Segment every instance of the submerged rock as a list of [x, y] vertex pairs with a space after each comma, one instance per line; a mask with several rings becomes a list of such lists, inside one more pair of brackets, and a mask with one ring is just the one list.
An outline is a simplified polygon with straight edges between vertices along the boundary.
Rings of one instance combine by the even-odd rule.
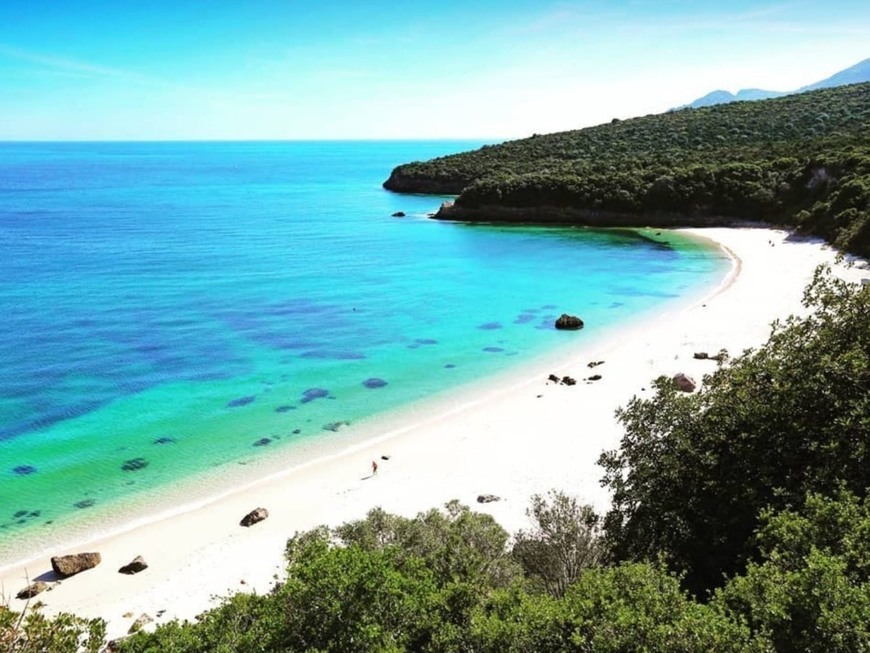
[[13, 468], [13, 473], [20, 476], [24, 476], [33, 474], [37, 472], [37, 468], [31, 465], [20, 465]]
[[402, 218], [400, 217], [404, 217], [407, 215], [402, 211], [397, 211], [393, 213], [391, 217], [397, 217]]
[[271, 439], [267, 437], [263, 437], [254, 442], [252, 446], [256, 447], [260, 447], [269, 445], [270, 444], [272, 440]]
[[304, 391], [302, 397], [301, 402], [306, 403], [310, 402], [319, 398], [324, 398], [329, 396], [329, 392], [327, 389], [319, 388], [309, 388]]
[[368, 388], [373, 389], [381, 388], [387, 386], [388, 382], [380, 378], [373, 377], [367, 379], [363, 381], [363, 385]]
[[132, 459], [126, 461], [122, 464], [121, 469], [125, 471], [138, 471], [143, 469], [147, 467], [150, 463], [144, 458], [141, 457]]
[[254, 396], [245, 396], [230, 401], [225, 405], [229, 408], [241, 407], [249, 404], [255, 401], [256, 397]]

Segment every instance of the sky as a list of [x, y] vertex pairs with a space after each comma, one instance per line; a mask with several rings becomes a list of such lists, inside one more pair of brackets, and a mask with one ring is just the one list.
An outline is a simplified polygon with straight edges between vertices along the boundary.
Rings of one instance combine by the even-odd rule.
[[717, 89], [759, 88], [791, 91], [870, 57], [870, 2], [859, 0], [756, 2], [745, 0], [614, 0], [597, 2], [550, 0], [381, 0], [346, 2], [335, 0], [0, 0], [0, 140], [488, 139], [492, 141], [576, 128], [667, 110]]

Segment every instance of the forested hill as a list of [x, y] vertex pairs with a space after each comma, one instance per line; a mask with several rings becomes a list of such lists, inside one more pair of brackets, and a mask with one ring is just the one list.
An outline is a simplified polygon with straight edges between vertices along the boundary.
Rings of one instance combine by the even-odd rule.
[[603, 226], [683, 226], [732, 223], [738, 220], [766, 221], [824, 237], [839, 248], [870, 256], [870, 82], [773, 99], [683, 110], [622, 121], [574, 131], [535, 136], [429, 161], [405, 164], [395, 169], [383, 187], [399, 192], [459, 194], [454, 204], [441, 210], [439, 218], [531, 222], [546, 221]]

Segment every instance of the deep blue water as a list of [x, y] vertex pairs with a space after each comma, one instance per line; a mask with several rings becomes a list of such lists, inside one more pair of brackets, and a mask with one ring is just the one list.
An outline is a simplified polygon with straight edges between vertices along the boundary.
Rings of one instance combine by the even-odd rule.
[[394, 165], [476, 147], [468, 142], [278, 142], [270, 143], [0, 143], [0, 304], [4, 331], [0, 343], [0, 551], [22, 533], [50, 530], [56, 520], [85, 519], [95, 507], [166, 487], [178, 478], [314, 438], [328, 438], [340, 427], [523, 362], [564, 345], [566, 334], [553, 330], [553, 319], [563, 312], [581, 314], [588, 327], [572, 338], [585, 338], [716, 282], [728, 265], [720, 253], [673, 234], [448, 224], [425, 219], [445, 198], [395, 195], [380, 188]]

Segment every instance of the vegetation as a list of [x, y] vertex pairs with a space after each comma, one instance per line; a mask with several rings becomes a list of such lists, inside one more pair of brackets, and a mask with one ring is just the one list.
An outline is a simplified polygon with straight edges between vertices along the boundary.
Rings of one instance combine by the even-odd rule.
[[[119, 643], [125, 652], [454, 651], [519, 653], [577, 651], [849, 652], [870, 650], [870, 468], [870, 286], [846, 285], [821, 269], [805, 295], [809, 316], [775, 325], [768, 344], [721, 364], [696, 395], [677, 394], [664, 379], [657, 380], [653, 398], [632, 400], [619, 414], [626, 430], [620, 449], [603, 454], [604, 482], [613, 492], [612, 508], [602, 521], [590, 508], [559, 492], [533, 497], [528, 512], [533, 526], [511, 538], [493, 519], [454, 502], [409, 519], [375, 509], [364, 519], [331, 529], [322, 527], [292, 537], [286, 547], [288, 579], [264, 596], [237, 594], [192, 622], [172, 622]], [[0, 651], [72, 651], [77, 646], [99, 647], [103, 624], [62, 616], [51, 622], [35, 612], [25, 618], [0, 608]]]
[[47, 618], [43, 613], [41, 603], [36, 603], [20, 613], [16, 613], [4, 605], [0, 605], [0, 650], [4, 653], [75, 653], [82, 650], [88, 653], [96, 653], [101, 650], [105, 637], [105, 624], [101, 619], [87, 620], [68, 614], [62, 613], [52, 618]]
[[700, 391], [691, 395], [677, 392], [666, 378], [657, 380], [653, 399], [634, 399], [618, 415], [626, 429], [620, 450], [604, 454], [599, 462], [605, 470], [604, 482], [612, 491], [613, 507], [605, 520], [610, 551], [618, 560], [664, 557], [671, 568], [686, 572], [686, 585], [699, 596], [724, 582], [723, 574], [739, 573], [758, 551], [752, 537], [763, 509], [786, 509], [800, 504], [810, 491], [829, 495], [843, 488], [863, 497], [870, 483], [870, 286], [857, 290], [820, 269], [803, 300], [812, 313], [807, 317], [775, 325], [767, 345], [757, 351], [746, 353], [706, 378]]
[[617, 227], [629, 216], [640, 216], [651, 224], [662, 218], [692, 225], [709, 218], [761, 220], [821, 236], [842, 249], [865, 255], [870, 254], [870, 151], [865, 134], [870, 133], [870, 84], [858, 84], [769, 100], [681, 110], [577, 130], [527, 138], [456, 155], [398, 166], [384, 187], [405, 192], [459, 193], [451, 218], [486, 219], [499, 207], [526, 209], [525, 220], [534, 221], [536, 209], [562, 207], [564, 219], [582, 224], [592, 214], [608, 214]]

